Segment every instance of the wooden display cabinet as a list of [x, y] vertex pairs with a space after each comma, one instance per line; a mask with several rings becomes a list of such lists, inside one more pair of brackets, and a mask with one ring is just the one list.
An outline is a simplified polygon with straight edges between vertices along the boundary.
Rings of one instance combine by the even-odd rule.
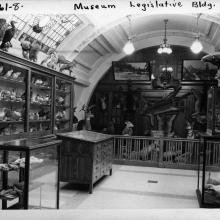
[[78, 183], [81, 184], [89, 184], [89, 193], [93, 193], [93, 184], [106, 175], [112, 175], [112, 163], [113, 141], [113, 137], [109, 135], [83, 130], [79, 131], [76, 131], [58, 134], [58, 138], [62, 140], [61, 155], [61, 173], [60, 180], [64, 182]]
[[60, 147], [61, 141], [57, 140], [53, 137], [49, 137], [33, 139], [23, 139], [0, 143], [0, 166], [1, 180], [0, 197], [2, 209], [54, 209], [59, 209], [59, 175]]
[[66, 131], [71, 131], [72, 129], [73, 112], [74, 78], [37, 64], [20, 58], [4, 52], [0, 51], [0, 140], [9, 140], [12, 138], [20, 138], [32, 136], [39, 136]]

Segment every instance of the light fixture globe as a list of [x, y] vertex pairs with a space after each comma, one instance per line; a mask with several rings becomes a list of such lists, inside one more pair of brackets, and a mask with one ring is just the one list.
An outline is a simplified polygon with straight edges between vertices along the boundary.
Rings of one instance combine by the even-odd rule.
[[160, 46], [157, 51], [159, 53], [157, 54], [162, 54], [163, 50], [164, 49]]
[[128, 55], [132, 54], [135, 50], [134, 46], [131, 40], [129, 39], [127, 43], [125, 45], [123, 49], [124, 53]]
[[198, 36], [192, 44], [190, 48], [192, 52], [196, 54], [200, 53], [203, 49], [202, 43], [199, 41], [199, 37]]

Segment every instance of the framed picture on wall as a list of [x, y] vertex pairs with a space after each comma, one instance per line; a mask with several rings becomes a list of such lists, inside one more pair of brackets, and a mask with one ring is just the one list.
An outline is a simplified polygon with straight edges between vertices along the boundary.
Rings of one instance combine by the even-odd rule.
[[183, 60], [182, 69], [182, 77], [181, 77], [183, 81], [196, 81], [203, 80], [201, 81], [208, 80], [214, 80], [215, 78], [215, 76], [218, 70], [217, 66], [207, 62], [207, 63], [200, 60]]
[[115, 80], [140, 80], [149, 81], [151, 77], [151, 67], [150, 62], [123, 62], [117, 61], [119, 62], [114, 62], [112, 63]]

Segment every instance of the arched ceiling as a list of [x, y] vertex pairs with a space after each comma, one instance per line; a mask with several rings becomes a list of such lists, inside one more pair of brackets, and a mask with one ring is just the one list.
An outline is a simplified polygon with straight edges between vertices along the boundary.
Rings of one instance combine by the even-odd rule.
[[[128, 17], [101, 18], [90, 15], [81, 17], [84, 23], [79, 29], [69, 36], [67, 38], [58, 48], [61, 52], [65, 53], [68, 58], [77, 62], [76, 75], [78, 75], [86, 80], [91, 80], [93, 77], [94, 71], [97, 65], [110, 57], [114, 60], [125, 56], [121, 50], [127, 41], [129, 36], [133, 36], [133, 42], [137, 51], [144, 48], [161, 44], [164, 36], [164, 19], [168, 19], [167, 32], [168, 44], [175, 45], [190, 46], [194, 39], [197, 32], [196, 23], [197, 15], [189, 14], [157, 14], [155, 15], [149, 15], [145, 16], [141, 15], [131, 15], [131, 31], [129, 27]], [[211, 16], [201, 14], [199, 21], [199, 26], [198, 30], [200, 34], [200, 39], [203, 43], [205, 52], [209, 53], [220, 50], [220, 15]]]
[[[131, 15], [131, 29], [130, 31], [128, 19], [126, 16], [98, 17], [93, 15], [81, 16], [84, 24], [76, 31], [68, 36], [58, 48], [58, 51], [65, 53], [68, 58], [77, 62], [77, 64], [75, 71], [76, 78], [82, 79], [90, 86], [84, 89], [78, 100], [81, 103], [85, 103], [88, 99], [95, 87], [97, 83], [106, 71], [111, 65], [112, 61], [115, 61], [121, 59], [126, 55], [121, 51], [127, 41], [129, 36], [132, 35], [135, 48], [137, 50], [161, 44], [164, 37], [164, 19], [168, 19], [167, 32], [168, 43], [171, 45], [180, 45], [190, 47], [196, 35], [197, 31], [196, 23], [197, 19], [197, 14], [156, 14], [154, 15]], [[198, 30], [200, 34], [200, 39], [204, 47], [204, 52], [209, 53], [220, 50], [220, 14], [212, 15], [201, 14], [199, 21], [199, 25]]]

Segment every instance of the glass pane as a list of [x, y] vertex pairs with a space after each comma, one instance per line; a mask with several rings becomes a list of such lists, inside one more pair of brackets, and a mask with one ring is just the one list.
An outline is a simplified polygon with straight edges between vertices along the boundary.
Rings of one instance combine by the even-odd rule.
[[57, 194], [57, 183], [58, 171], [57, 150], [57, 146], [49, 146], [51, 147], [42, 148], [31, 152], [30, 162], [31, 164], [30, 176], [29, 199], [29, 208], [43, 209], [52, 208], [56, 208]]
[[[3, 173], [0, 168], [0, 191], [2, 188], [2, 181], [3, 179], [2, 180], [3, 174]], [[3, 152], [4, 151], [0, 150], [0, 165], [3, 164]]]
[[30, 132], [43, 132], [44, 134], [49, 133], [50, 133], [51, 129], [52, 118], [52, 108], [51, 104], [52, 90], [52, 78], [49, 77], [41, 74], [36, 73], [32, 73], [31, 80], [31, 88], [30, 97], [31, 99], [29, 119], [30, 125]]
[[215, 97], [215, 132], [220, 132], [220, 90], [218, 89], [216, 89], [215, 92], [216, 92]]
[[213, 96], [213, 90], [211, 90], [213, 89], [209, 90], [208, 94], [207, 105], [207, 132], [211, 134], [212, 134], [213, 124], [213, 107], [212, 105], [214, 97]]
[[66, 82], [62, 80], [57, 80], [56, 83], [56, 100], [55, 119], [55, 130], [62, 130], [69, 129], [71, 128], [70, 121], [70, 116], [71, 106], [70, 100], [71, 84]]
[[24, 69], [17, 65], [12, 63], [6, 63], [0, 59], [0, 136], [17, 134], [25, 132], [25, 122], [24, 124], [25, 119], [26, 105], [25, 107], [26, 99], [26, 92], [27, 88], [26, 85], [26, 81], [28, 74], [28, 70]]
[[198, 182], [199, 180], [198, 185], [199, 183], [198, 188], [200, 192], [200, 196], [202, 193], [202, 185], [203, 171], [203, 151], [204, 153], [203, 149], [203, 145], [200, 145], [199, 161], [199, 166], [198, 177], [198, 179], [199, 177]]
[[205, 187], [204, 194], [204, 204], [220, 205], [220, 165], [220, 143], [218, 142], [213, 141], [207, 143], [206, 156], [205, 176], [205, 184], [204, 189]]
[[[21, 204], [22, 206], [23, 200], [23, 189], [24, 184], [21, 177], [21, 174], [24, 170], [20, 160], [20, 152], [16, 151], [11, 151], [7, 152], [8, 156], [7, 155], [4, 162], [3, 159], [3, 151], [0, 151], [0, 169], [1, 181], [0, 186], [1, 184], [0, 191], [0, 198], [1, 200], [6, 202], [6, 207], [9, 207], [14, 205]], [[5, 184], [3, 187], [3, 173], [6, 175]]]

